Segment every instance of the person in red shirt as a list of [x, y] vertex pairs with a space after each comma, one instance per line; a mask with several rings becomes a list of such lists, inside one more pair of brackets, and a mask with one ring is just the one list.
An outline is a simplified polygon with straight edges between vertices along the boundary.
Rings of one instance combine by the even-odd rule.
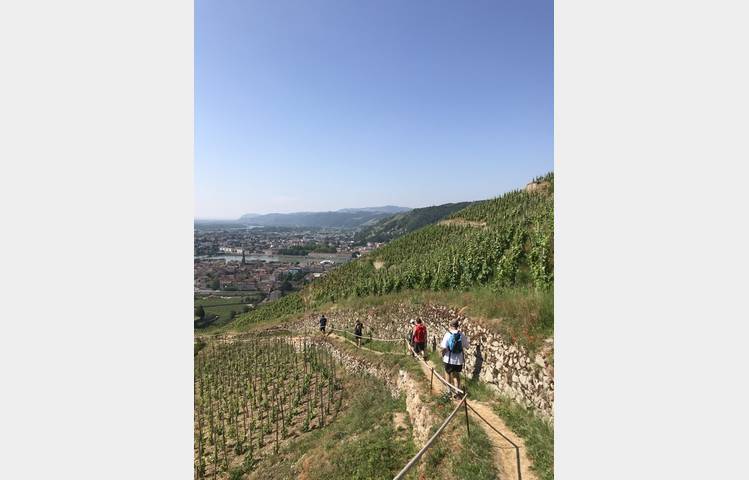
[[414, 351], [422, 356], [426, 359], [427, 357], [426, 345], [427, 341], [427, 329], [420, 318], [416, 320], [416, 324], [413, 330], [413, 345]]

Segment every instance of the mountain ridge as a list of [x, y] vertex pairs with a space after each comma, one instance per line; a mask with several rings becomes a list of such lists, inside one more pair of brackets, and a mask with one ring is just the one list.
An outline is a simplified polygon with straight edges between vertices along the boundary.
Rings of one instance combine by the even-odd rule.
[[304, 227], [356, 228], [378, 219], [411, 210], [406, 207], [388, 205], [380, 207], [347, 208], [334, 211], [312, 212], [272, 213], [262, 215], [254, 214], [244, 214], [236, 221], [248, 225], [271, 226]]
[[366, 225], [356, 235], [354, 240], [360, 243], [371, 242], [388, 242], [395, 238], [409, 233], [430, 224], [440, 221], [453, 213], [469, 206], [474, 202], [467, 201], [465, 202], [449, 203], [414, 209], [381, 219], [376, 220]]

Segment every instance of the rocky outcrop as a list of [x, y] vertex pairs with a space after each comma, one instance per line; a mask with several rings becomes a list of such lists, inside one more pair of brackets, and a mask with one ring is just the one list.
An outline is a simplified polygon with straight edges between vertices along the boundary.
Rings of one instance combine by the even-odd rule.
[[[552, 362], [553, 340], [547, 339], [543, 348], [532, 356], [525, 348], [512, 342], [483, 325], [480, 320], [467, 317], [455, 310], [441, 305], [401, 305], [376, 310], [360, 311], [337, 309], [326, 312], [330, 327], [351, 331], [356, 321], [361, 320], [365, 327], [365, 335], [384, 338], [406, 338], [410, 319], [421, 318], [429, 329], [429, 349], [434, 343], [438, 346], [450, 321], [458, 318], [462, 330], [470, 339], [470, 346], [466, 351], [465, 374], [474, 377], [546, 418], [552, 419], [554, 414], [554, 375]], [[303, 325], [311, 329], [317, 329], [317, 316], [309, 316], [302, 321]]]
[[525, 191], [530, 193], [539, 192], [543, 192], [547, 191], [550, 187], [550, 182], [546, 181], [540, 182], [533, 182], [526, 184]]

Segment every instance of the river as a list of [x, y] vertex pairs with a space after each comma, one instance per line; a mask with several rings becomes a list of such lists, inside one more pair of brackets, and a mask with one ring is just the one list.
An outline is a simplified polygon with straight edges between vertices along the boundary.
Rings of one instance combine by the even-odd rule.
[[[289, 263], [293, 264], [298, 262], [301, 265], [315, 264], [327, 259], [331, 260], [338, 264], [342, 263], [346, 263], [352, 259], [350, 257], [338, 254], [315, 254], [315, 257], [287, 255], [245, 255], [246, 262], [253, 261], [274, 262]], [[205, 260], [210, 259], [217, 260], [224, 259], [226, 263], [233, 261], [241, 262], [242, 255], [201, 255], [193, 257], [197, 260]]]

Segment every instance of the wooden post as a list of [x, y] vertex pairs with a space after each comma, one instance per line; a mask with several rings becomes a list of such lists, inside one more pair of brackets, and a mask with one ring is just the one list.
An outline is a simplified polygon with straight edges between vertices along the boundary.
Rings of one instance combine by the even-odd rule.
[[433, 384], [434, 372], [434, 368], [432, 367], [430, 367], [431, 371], [430, 386], [430, 394], [433, 390], [432, 385]]
[[464, 402], [465, 416], [466, 422], [467, 434], [470, 435], [469, 421], [468, 414], [468, 410], [466, 397], [464, 394]]

